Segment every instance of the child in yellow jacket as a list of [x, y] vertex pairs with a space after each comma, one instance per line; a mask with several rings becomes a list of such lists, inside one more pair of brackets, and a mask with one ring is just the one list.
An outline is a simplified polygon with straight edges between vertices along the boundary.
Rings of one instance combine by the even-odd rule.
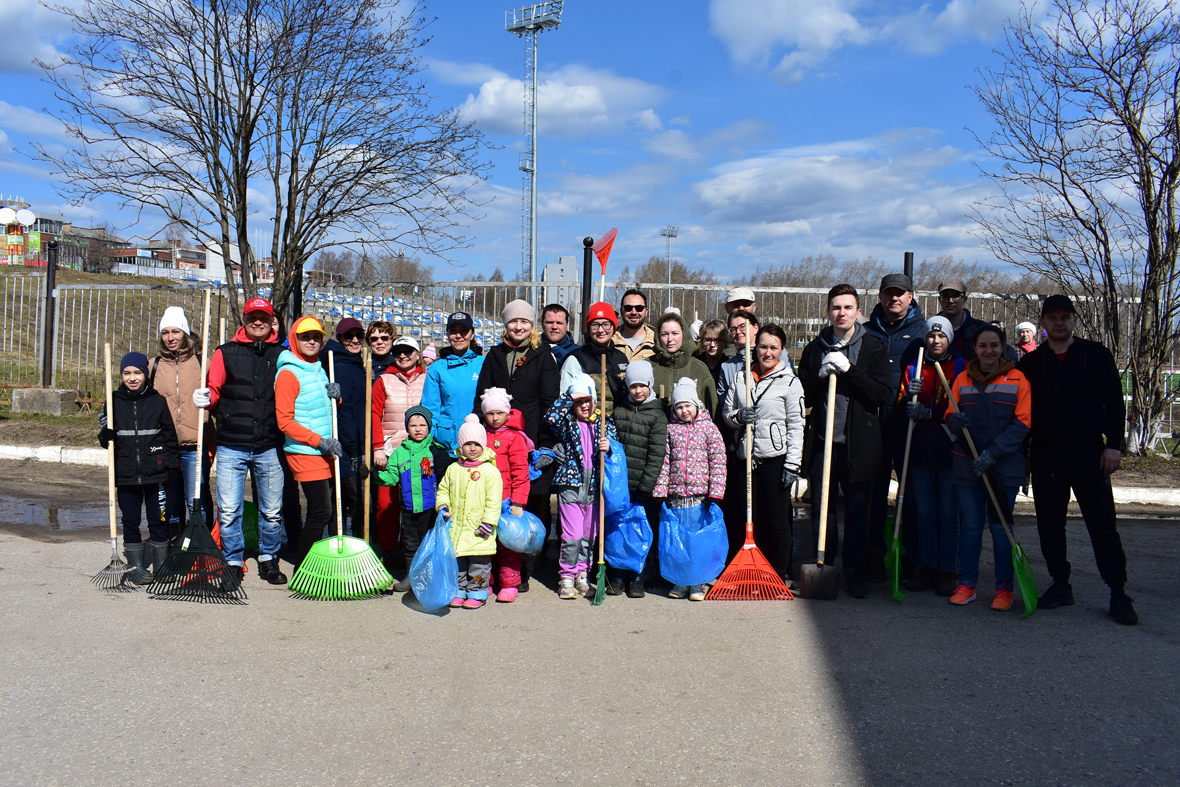
[[451, 536], [458, 559], [459, 595], [450, 602], [450, 606], [474, 609], [482, 607], [488, 599], [493, 555], [497, 552], [495, 529], [500, 515], [503, 497], [503, 481], [496, 465], [495, 452], [487, 447], [487, 433], [473, 413], [468, 416], [458, 431], [457, 462], [450, 465], [438, 489], [437, 509], [449, 522]]

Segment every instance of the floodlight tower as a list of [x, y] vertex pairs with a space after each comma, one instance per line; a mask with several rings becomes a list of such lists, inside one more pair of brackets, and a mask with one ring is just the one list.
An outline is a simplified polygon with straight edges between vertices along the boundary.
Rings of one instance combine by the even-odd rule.
[[679, 226], [668, 225], [660, 229], [660, 235], [666, 238], [667, 248], [667, 273], [668, 293], [668, 299], [667, 306], [672, 307], [672, 272], [671, 239], [678, 237]]
[[536, 134], [537, 114], [537, 34], [545, 30], [557, 28], [560, 24], [564, 0], [549, 0], [505, 12], [505, 30], [526, 38], [524, 109], [524, 118], [527, 152], [520, 155], [519, 169], [524, 172], [523, 193], [523, 273], [532, 281], [538, 281], [537, 258], [537, 140]]

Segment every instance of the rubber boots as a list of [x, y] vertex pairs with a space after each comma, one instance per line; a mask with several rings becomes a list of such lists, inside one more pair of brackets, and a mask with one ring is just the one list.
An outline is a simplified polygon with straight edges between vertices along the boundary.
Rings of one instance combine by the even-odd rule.
[[169, 553], [169, 541], [162, 542], [150, 541], [152, 564], [152, 573], [153, 577], [159, 577], [165, 560]]
[[128, 565], [131, 567], [130, 580], [138, 585], [147, 585], [152, 581], [152, 577], [145, 567], [145, 546], [142, 542], [138, 543], [125, 543], [124, 547]]

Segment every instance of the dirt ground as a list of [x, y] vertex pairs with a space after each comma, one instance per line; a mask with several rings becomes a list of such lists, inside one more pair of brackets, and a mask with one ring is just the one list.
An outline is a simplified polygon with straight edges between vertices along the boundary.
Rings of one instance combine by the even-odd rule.
[[39, 446], [99, 447], [97, 440], [98, 429], [97, 412], [80, 414], [72, 416], [13, 415], [7, 406], [0, 410], [0, 444]]

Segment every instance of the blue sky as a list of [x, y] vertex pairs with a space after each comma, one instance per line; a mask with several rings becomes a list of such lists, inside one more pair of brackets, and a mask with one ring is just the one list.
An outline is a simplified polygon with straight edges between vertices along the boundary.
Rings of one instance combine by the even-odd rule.
[[[969, 261], [994, 262], [970, 234], [969, 206], [991, 192], [974, 168], [981, 152], [968, 128], [986, 134], [990, 122], [968, 87], [978, 81], [975, 69], [993, 63], [1004, 20], [1018, 7], [1013, 0], [966, 0], [886, 3], [849, 0], [729, 0], [658, 2], [567, 0], [562, 26], [540, 36], [540, 262], [581, 252], [581, 238], [619, 227], [611, 266], [636, 265], [665, 250], [658, 229], [668, 223], [681, 226], [672, 254], [692, 267], [709, 268], [723, 280], [811, 254], [898, 260], [909, 249], [920, 259], [948, 253]], [[477, 0], [427, 1], [433, 39], [424, 50], [428, 86], [440, 105], [459, 106], [499, 148], [487, 154], [495, 167], [476, 193], [491, 201], [468, 230], [473, 247], [453, 253], [454, 262], [430, 258], [439, 279], [462, 278], [501, 267], [510, 278], [521, 266], [521, 178], [516, 163], [523, 146], [521, 92], [525, 43], [502, 29], [507, 4]], [[103, 220], [124, 228], [135, 218], [102, 201], [77, 208], [63, 204], [42, 166], [26, 157], [30, 139], [61, 139], [60, 126], [40, 112], [53, 101], [30, 59], [49, 56], [69, 39], [58, 17], [32, 0], [7, 0], [0, 9], [8, 46], [0, 55], [6, 88], [0, 99], [0, 194], [20, 194], [39, 211], [58, 211], [82, 225]], [[156, 228], [149, 217], [130, 232], [149, 234]]]

